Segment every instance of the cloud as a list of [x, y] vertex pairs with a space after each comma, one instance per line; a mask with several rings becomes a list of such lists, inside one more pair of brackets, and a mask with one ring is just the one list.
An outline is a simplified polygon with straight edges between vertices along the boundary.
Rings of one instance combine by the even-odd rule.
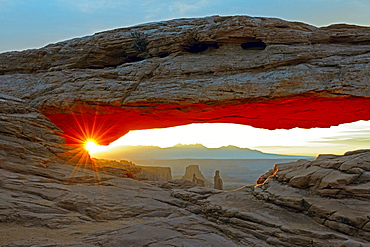
[[147, 19], [153, 18], [159, 20], [170, 19], [184, 17], [190, 17], [195, 15], [204, 15], [204, 13], [195, 13], [197, 12], [205, 10], [210, 6], [214, 5], [218, 0], [211, 1], [209, 0], [175, 0], [161, 1], [163, 0], [138, 0], [135, 2], [138, 6], [138, 8], [141, 8], [141, 13], [145, 13], [144, 17]]
[[79, 1], [71, 0], [58, 0], [59, 3], [62, 4], [66, 5], [81, 12], [90, 13], [103, 9], [111, 8], [115, 8], [124, 6], [126, 3], [126, 1], [112, 0], [77, 0]]
[[370, 142], [370, 130], [348, 130], [341, 133], [331, 137], [325, 137], [320, 140], [312, 141], [310, 142], [313, 143], [322, 143], [331, 144], [352, 145], [356, 145], [369, 146]]
[[180, 14], [188, 14], [197, 10], [205, 7], [210, 4], [210, 1], [208, 0], [201, 0], [199, 1], [175, 1], [170, 5], [170, 9], [172, 12], [176, 12]]

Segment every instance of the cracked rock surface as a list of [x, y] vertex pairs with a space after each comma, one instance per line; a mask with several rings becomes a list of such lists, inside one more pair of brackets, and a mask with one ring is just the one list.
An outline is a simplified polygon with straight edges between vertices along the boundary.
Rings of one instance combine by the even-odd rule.
[[261, 179], [257, 182], [261, 184], [255, 188], [254, 193], [257, 197], [296, 211], [303, 213], [312, 217], [318, 222], [331, 228], [344, 233], [358, 236], [370, 242], [369, 219], [370, 221], [370, 179], [369, 175], [370, 161], [370, 150], [356, 150], [358, 151], [348, 152], [342, 156], [334, 155], [320, 155], [313, 161], [299, 160], [295, 162], [280, 164], [276, 164], [272, 170], [268, 172], [271, 175], [262, 177], [269, 177], [265, 180]]

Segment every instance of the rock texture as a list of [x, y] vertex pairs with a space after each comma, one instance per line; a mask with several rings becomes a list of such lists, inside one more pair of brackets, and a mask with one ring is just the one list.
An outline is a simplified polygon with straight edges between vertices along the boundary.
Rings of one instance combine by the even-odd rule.
[[47, 118], [37, 110], [29, 106], [23, 100], [1, 94], [0, 96], [0, 169], [5, 169], [13, 172], [26, 173], [37, 173], [42, 176], [42, 168], [49, 168], [48, 176], [58, 179], [63, 180], [65, 175], [54, 170], [55, 166], [53, 163], [54, 160], [58, 161], [58, 156], [70, 150], [71, 149], [64, 145], [65, 140], [55, 133], [61, 131]]
[[[275, 165], [274, 169], [270, 171], [267, 175], [260, 178], [254, 192], [257, 197], [305, 214], [310, 216], [320, 223], [338, 231], [348, 234], [358, 236], [370, 242], [370, 231], [369, 227], [370, 221], [370, 150], [360, 150], [352, 152], [347, 152], [344, 156], [328, 155], [322, 155], [313, 161], [299, 160], [295, 162]], [[266, 181], [263, 177], [267, 177]]]
[[[343, 24], [320, 28], [297, 22], [290, 22], [278, 19], [241, 16], [220, 17], [214, 16], [206, 18], [174, 20], [112, 30], [85, 37], [52, 44], [40, 49], [0, 54], [0, 88], [2, 92], [25, 100], [52, 120], [64, 133], [68, 143], [77, 145], [87, 137], [98, 139], [101, 144], [108, 144], [131, 130], [164, 127], [197, 122], [226, 122], [246, 124], [263, 128], [326, 127], [342, 123], [370, 119], [370, 92], [368, 87], [370, 52], [370, 28]], [[87, 127], [80, 130], [79, 126]]]
[[189, 203], [185, 206], [187, 210], [196, 214], [202, 215], [212, 222], [216, 222], [221, 225], [226, 224], [225, 231], [229, 231], [238, 240], [241, 246], [316, 246], [370, 246], [369, 241], [362, 236], [354, 237], [350, 237], [346, 234], [331, 229], [317, 222], [315, 218], [299, 213], [286, 210], [285, 208], [271, 202], [258, 199], [253, 187], [246, 187], [239, 190], [225, 193], [214, 190], [196, 187], [188, 190], [173, 190], [171, 195]]

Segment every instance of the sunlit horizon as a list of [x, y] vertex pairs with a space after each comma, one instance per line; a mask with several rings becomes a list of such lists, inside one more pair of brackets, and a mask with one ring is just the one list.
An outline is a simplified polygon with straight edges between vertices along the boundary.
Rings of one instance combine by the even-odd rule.
[[108, 157], [111, 149], [119, 147], [130, 146], [156, 146], [162, 148], [172, 147], [179, 144], [185, 145], [200, 144], [208, 148], [218, 148], [226, 146], [233, 146], [261, 151], [267, 153], [290, 155], [297, 155], [316, 156], [319, 154], [342, 154], [351, 150], [370, 148], [370, 121], [360, 121], [343, 124], [326, 128], [318, 128], [306, 129], [296, 128], [288, 130], [284, 129], [271, 130], [255, 128], [247, 125], [221, 123], [203, 124], [199, 123], [159, 129], [138, 130], [132, 131], [107, 146], [100, 146], [96, 144], [90, 152], [91, 155], [104, 153]]

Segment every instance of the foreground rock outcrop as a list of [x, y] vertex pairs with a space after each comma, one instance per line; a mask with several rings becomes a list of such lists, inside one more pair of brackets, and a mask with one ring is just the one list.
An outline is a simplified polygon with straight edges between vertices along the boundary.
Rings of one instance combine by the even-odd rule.
[[295, 162], [283, 164], [276, 164], [274, 169], [267, 173], [270, 174], [266, 180], [260, 179], [259, 182], [262, 183], [255, 188], [254, 192], [257, 197], [296, 211], [306, 214], [310, 216], [320, 223], [333, 229], [348, 234], [358, 236], [370, 242], [370, 150], [357, 150], [359, 151], [349, 152], [343, 156], [333, 155], [322, 155], [313, 161], [299, 160]]
[[206, 18], [174, 20], [112, 30], [85, 37], [52, 44], [40, 49], [0, 54], [0, 91], [25, 100], [52, 120], [63, 131], [69, 144], [78, 144], [86, 137], [97, 139], [100, 144], [108, 144], [131, 130], [166, 127], [197, 122], [222, 122], [246, 124], [267, 129], [304, 127], [326, 127], [354, 121], [370, 119], [370, 92], [368, 87], [370, 52], [370, 28], [343, 24], [319, 28], [299, 22], [290, 22], [278, 19], [241, 16], [220, 17], [214, 16]]

